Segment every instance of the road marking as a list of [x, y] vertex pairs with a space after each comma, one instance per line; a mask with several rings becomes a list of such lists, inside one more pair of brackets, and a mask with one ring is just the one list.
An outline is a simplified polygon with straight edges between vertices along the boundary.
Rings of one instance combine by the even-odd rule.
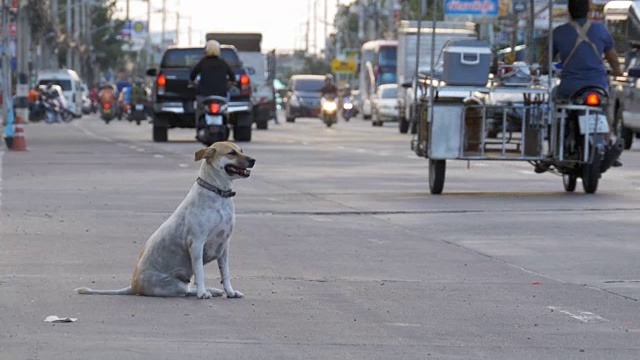
[[315, 220], [315, 221], [324, 222], [332, 222], [333, 220], [329, 218], [322, 216], [309, 216], [309, 218]]
[[375, 239], [368, 239], [368, 241], [369, 241], [376, 244], [380, 245], [388, 243], [386, 242], [388, 241], [383, 241]]
[[554, 311], [558, 311], [559, 312], [586, 323], [587, 322], [594, 322], [598, 321], [603, 322], [609, 321], [598, 315], [591, 312], [581, 311], [577, 310], [573, 311], [573, 312], [560, 307], [548, 306], [548, 308]]
[[164, 158], [164, 155], [158, 154], [154, 154], [154, 156], [153, 154], [154, 158], [158, 158], [160, 159]]
[[403, 323], [385, 323], [385, 325], [403, 327], [420, 327], [423, 325], [419, 324]]
[[182, 168], [186, 168], [190, 165], [183, 163], [178, 164], [178, 166]]
[[360, 153], [364, 153], [367, 151], [364, 149], [357, 149], [356, 152]]

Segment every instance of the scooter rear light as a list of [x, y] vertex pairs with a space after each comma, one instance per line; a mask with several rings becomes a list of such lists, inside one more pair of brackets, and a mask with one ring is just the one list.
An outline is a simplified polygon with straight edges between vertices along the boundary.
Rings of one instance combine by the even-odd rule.
[[600, 99], [598, 95], [596, 94], [588, 94], [586, 100], [586, 105], [593, 106], [598, 106], [600, 103]]
[[221, 107], [220, 104], [216, 103], [212, 103], [209, 105], [209, 109], [210, 113], [215, 114], [216, 114], [220, 111]]
[[105, 103], [104, 106], [104, 108], [108, 110], [109, 108], [110, 110], [111, 105], [109, 103]]

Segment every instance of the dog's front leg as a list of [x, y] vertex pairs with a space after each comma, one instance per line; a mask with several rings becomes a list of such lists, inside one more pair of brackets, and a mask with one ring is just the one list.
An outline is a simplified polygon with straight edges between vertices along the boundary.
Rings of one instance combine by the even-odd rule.
[[208, 299], [212, 297], [212, 294], [206, 290], [204, 282], [204, 272], [203, 255], [204, 249], [202, 243], [195, 241], [191, 240], [189, 249], [190, 253], [192, 268], [194, 274], [196, 287], [197, 297], [201, 299]]
[[218, 259], [218, 265], [220, 272], [225, 292], [228, 298], [241, 298], [245, 295], [238, 291], [234, 291], [231, 285], [230, 280], [230, 275], [228, 263], [228, 246]]

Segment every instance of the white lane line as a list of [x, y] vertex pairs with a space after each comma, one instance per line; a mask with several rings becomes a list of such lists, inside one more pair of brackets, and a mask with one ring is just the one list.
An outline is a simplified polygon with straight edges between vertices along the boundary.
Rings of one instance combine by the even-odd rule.
[[552, 306], [548, 306], [549, 309], [562, 313], [580, 321], [585, 322], [594, 322], [598, 321], [603, 322], [609, 321], [598, 315], [591, 312], [582, 311], [576, 310], [570, 311], [560, 307]]
[[310, 219], [320, 222], [332, 222], [333, 220], [329, 218], [322, 216], [317, 216], [313, 215], [315, 216], [309, 216]]
[[383, 241], [375, 239], [368, 239], [368, 241], [373, 243], [376, 244], [380, 245], [388, 243], [387, 241]]
[[154, 158], [158, 158], [160, 159], [164, 158], [164, 155], [158, 154], [154, 154], [154, 156], [153, 154]]
[[182, 168], [186, 168], [190, 165], [183, 163], [178, 164], [178, 166]]
[[368, 152], [364, 149], [357, 149], [356, 152], [359, 153], [363, 153]]
[[385, 323], [385, 325], [403, 327], [419, 327], [423, 326], [421, 324], [403, 323]]

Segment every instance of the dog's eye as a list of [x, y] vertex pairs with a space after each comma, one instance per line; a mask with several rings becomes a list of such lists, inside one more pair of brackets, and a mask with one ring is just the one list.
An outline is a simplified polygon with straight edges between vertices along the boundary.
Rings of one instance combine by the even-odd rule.
[[237, 152], [234, 150], [232, 150], [232, 151], [228, 153], [228, 155], [232, 155], [233, 156], [237, 155]]

